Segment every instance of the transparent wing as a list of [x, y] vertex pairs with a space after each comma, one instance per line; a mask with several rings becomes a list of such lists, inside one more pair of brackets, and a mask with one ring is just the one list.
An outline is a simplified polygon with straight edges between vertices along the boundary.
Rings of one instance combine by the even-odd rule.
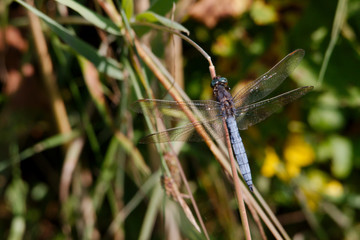
[[169, 120], [178, 119], [188, 119], [186, 115], [182, 110], [187, 107], [191, 110], [193, 110], [198, 121], [205, 120], [214, 119], [220, 115], [220, 106], [218, 102], [210, 100], [203, 100], [185, 101], [181, 102], [164, 100], [152, 99], [143, 99], [135, 102], [132, 106], [132, 110], [136, 112], [141, 113], [150, 117], [154, 117], [163, 118], [164, 120], [171, 119]]
[[235, 107], [238, 107], [247, 105], [262, 99], [268, 95], [281, 84], [298, 65], [302, 59], [305, 53], [303, 49], [298, 49], [289, 54], [267, 72], [258, 78], [254, 81], [249, 83], [245, 87], [235, 94], [233, 96]]
[[242, 107], [236, 109], [237, 114], [236, 119], [238, 126], [239, 130], [244, 130], [253, 125], [258, 123], [262, 121], [268, 117], [275, 112], [281, 109], [285, 105], [293, 101], [306, 94], [314, 88], [311, 86], [305, 86], [307, 87], [302, 87], [282, 94], [272, 98], [268, 99]]
[[204, 140], [198, 133], [195, 129], [195, 126], [201, 125], [207, 133], [215, 138], [222, 138], [225, 134], [223, 128], [223, 123], [221, 117], [215, 119], [207, 121], [202, 122], [190, 123], [184, 126], [169, 129], [165, 131], [153, 133], [141, 139], [140, 138], [140, 143], [158, 143], [162, 142], [181, 141], [199, 142]]

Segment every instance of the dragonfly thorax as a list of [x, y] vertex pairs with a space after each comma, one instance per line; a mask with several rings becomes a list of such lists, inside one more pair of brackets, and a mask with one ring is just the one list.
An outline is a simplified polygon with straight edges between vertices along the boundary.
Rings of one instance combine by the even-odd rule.
[[229, 116], [235, 116], [236, 112], [234, 106], [233, 98], [229, 91], [230, 89], [227, 85], [227, 79], [222, 77], [217, 77], [213, 79], [212, 84], [213, 90], [213, 94], [216, 100], [220, 103], [221, 107], [221, 114], [226, 118]]

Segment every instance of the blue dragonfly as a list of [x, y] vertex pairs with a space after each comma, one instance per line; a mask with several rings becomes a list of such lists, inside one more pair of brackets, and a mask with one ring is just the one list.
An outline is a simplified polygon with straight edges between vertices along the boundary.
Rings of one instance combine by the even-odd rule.
[[244, 130], [253, 125], [262, 121], [287, 104], [306, 94], [313, 89], [312, 85], [298, 88], [268, 99], [260, 101], [268, 95], [282, 83], [297, 66], [304, 56], [304, 50], [298, 49], [289, 54], [267, 72], [254, 81], [250, 82], [238, 92], [233, 95], [231, 95], [227, 79], [219, 76], [213, 78], [211, 84], [215, 100], [201, 100], [185, 101], [181, 102], [155, 99], [143, 99], [136, 101], [133, 107], [135, 111], [144, 114], [155, 113], [155, 115], [164, 119], [187, 119], [186, 115], [183, 111], [184, 107], [195, 109], [196, 116], [196, 120], [179, 127], [171, 128], [164, 131], [153, 133], [141, 139], [140, 143], [157, 143], [175, 141], [203, 141], [204, 139], [193, 129], [198, 125], [204, 127], [208, 134], [215, 138], [224, 138], [225, 134], [223, 120], [225, 118], [233, 151], [243, 177], [250, 190], [253, 191], [253, 185], [250, 167], [243, 143], [238, 130]]

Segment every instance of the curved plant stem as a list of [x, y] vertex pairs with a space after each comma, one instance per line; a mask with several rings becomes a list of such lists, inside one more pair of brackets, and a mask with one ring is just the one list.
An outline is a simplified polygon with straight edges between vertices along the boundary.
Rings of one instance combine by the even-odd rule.
[[262, 196], [261, 195], [255, 187], [254, 189], [254, 193], [256, 197], [267, 214], [275, 225], [279, 230], [283, 236], [286, 240], [290, 240], [291, 239], [276, 217], [269, 207], [266, 203]]
[[[191, 202], [193, 203], [194, 208], [195, 212], [199, 219], [200, 224], [204, 232], [206, 239], [210, 239], [203, 221], [202, 220], [200, 212], [196, 204], [196, 202], [194, 198], [188, 182], [186, 178], [185, 174], [178, 158], [176, 156], [176, 160], [177, 166], [178, 168], [182, 179], [184, 183], [186, 189], [189, 194]], [[200, 219], [199, 217], [200, 215]]]
[[155, 24], [144, 22], [134, 22], [131, 24], [136, 25], [140, 25], [147, 26], [164, 31], [169, 32], [178, 36], [187, 42], [200, 52], [205, 58], [209, 63], [209, 69], [212, 80], [216, 75], [216, 73], [215, 68], [212, 62], [210, 55], [206, 53], [206, 51], [201, 48], [201, 47], [188, 37], [176, 30], [166, 27]]

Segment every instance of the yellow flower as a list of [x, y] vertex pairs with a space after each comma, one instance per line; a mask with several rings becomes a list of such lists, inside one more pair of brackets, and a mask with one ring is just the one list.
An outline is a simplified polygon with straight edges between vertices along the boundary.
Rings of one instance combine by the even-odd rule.
[[262, 164], [261, 172], [263, 176], [267, 177], [271, 177], [275, 175], [277, 171], [278, 167], [280, 163], [280, 160], [274, 149], [271, 147], [266, 147], [265, 152], [265, 158], [263, 166]]
[[287, 179], [285, 180], [289, 180], [296, 177], [300, 174], [301, 170], [301, 168], [297, 165], [291, 162], [287, 162], [285, 166], [287, 174]]
[[298, 167], [302, 167], [307, 166], [314, 162], [315, 156], [315, 154], [313, 148], [306, 142], [305, 141], [302, 135], [294, 134], [293, 134], [288, 141], [284, 151], [284, 157], [286, 162], [292, 165], [297, 165]]
[[326, 185], [323, 191], [324, 194], [332, 198], [341, 198], [344, 193], [343, 185], [338, 181], [334, 180], [330, 180]]

